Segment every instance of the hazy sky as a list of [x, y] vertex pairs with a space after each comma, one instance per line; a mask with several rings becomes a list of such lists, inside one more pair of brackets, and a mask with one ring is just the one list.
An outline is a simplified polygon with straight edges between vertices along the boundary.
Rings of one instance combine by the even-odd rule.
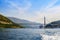
[[0, 14], [2, 14], [6, 16], [15, 17], [17, 18], [29, 20], [35, 22], [43, 23], [43, 18], [45, 15], [47, 22], [47, 23], [58, 20], [60, 20], [60, 0], [0, 0]]

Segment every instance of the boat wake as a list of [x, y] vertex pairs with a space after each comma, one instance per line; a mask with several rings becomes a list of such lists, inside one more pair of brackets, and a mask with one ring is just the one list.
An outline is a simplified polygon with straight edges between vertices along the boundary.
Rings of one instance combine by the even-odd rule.
[[48, 35], [48, 33], [46, 34], [39, 34], [42, 36], [42, 40], [60, 40], [60, 33], [55, 33], [51, 35]]

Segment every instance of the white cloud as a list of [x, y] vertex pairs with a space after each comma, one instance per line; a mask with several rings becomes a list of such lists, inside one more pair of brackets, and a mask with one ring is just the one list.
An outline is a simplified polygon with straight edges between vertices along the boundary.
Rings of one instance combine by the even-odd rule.
[[60, 6], [57, 6], [50, 8], [42, 10], [43, 11], [37, 11], [35, 12], [37, 16], [36, 18], [38, 19], [34, 21], [41, 22], [42, 24], [43, 20], [44, 15], [45, 16], [47, 20], [47, 23], [54, 21], [60, 20]]
[[51, 3], [50, 1], [46, 7], [46, 9], [51, 7], [59, 0], [52, 0]]
[[60, 6], [52, 6], [59, 0], [54, 0], [51, 2], [49, 2], [47, 6], [46, 5], [44, 9], [42, 6], [42, 9], [38, 11], [34, 11], [34, 15], [36, 14], [36, 16], [31, 16], [32, 15], [28, 16], [27, 15], [29, 14], [27, 14], [30, 7], [32, 6], [30, 2], [26, 1], [25, 0], [26, 5], [23, 9], [23, 7], [19, 7], [17, 4], [10, 2], [12, 6], [13, 6], [18, 9], [15, 11], [18, 11], [19, 14], [17, 14], [19, 15], [15, 17], [17, 17], [25, 19], [32, 21], [39, 22], [43, 23], [43, 17], [46, 16], [47, 22], [48, 23], [53, 21], [60, 20], [59, 16], [60, 18]]
[[48, 5], [43, 7], [38, 11], [34, 11], [34, 12], [36, 16], [28, 19], [29, 20], [37, 22], [43, 23], [44, 19], [44, 15], [46, 18], [46, 22], [49, 23], [53, 21], [55, 21], [60, 20], [60, 6], [59, 5], [57, 6], [52, 6], [59, 0], [53, 0], [52, 2], [48, 3]]
[[[10, 7], [8, 8], [10, 10], [7, 10], [7, 12], [6, 13], [11, 13], [12, 16], [14, 16], [14, 17], [22, 18], [22, 19], [25, 18], [25, 20], [28, 14], [28, 11], [32, 5], [28, 0], [26, 0], [24, 2], [25, 3], [25, 6], [23, 7], [20, 6], [24, 4], [20, 4], [21, 3], [18, 4], [12, 1], [8, 1], [8, 0], [5, 1], [9, 3], [8, 7]], [[10, 9], [9, 8], [10, 8]], [[14, 15], [15, 15], [15, 16]]]
[[59, 16], [60, 18], [60, 6], [52, 6], [59, 0], [53, 0], [53, 1], [48, 3], [46, 7], [46, 5], [43, 6], [45, 7], [43, 7], [38, 11], [31, 12], [34, 14], [32, 14], [33, 16], [30, 15], [29, 17], [29, 13], [30, 14], [28, 11], [32, 5], [28, 0], [26, 0], [24, 1], [26, 5], [24, 6], [26, 7], [22, 7], [18, 6], [23, 4], [19, 4], [19, 5], [14, 2], [10, 1], [8, 3], [10, 4], [9, 7], [13, 7], [13, 9], [7, 11], [8, 14], [9, 12], [13, 14], [10, 14], [14, 16], [15, 13], [15, 17], [21, 18], [24, 19], [32, 21], [43, 23], [43, 17], [46, 16], [47, 22], [48, 23], [56, 20], [60, 20]]

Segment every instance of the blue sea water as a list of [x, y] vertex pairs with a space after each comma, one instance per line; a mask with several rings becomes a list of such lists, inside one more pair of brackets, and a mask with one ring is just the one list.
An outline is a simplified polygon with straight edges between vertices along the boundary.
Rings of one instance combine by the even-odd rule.
[[31, 29], [27, 28], [29, 29], [25, 28], [20, 29], [22, 28], [18, 29], [4, 29], [0, 30], [0, 40], [60, 40], [60, 29]]

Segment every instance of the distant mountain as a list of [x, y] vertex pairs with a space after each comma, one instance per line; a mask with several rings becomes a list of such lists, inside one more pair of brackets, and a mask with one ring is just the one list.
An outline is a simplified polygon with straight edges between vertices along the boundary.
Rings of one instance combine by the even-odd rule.
[[8, 17], [9, 19], [16, 23], [29, 23], [31, 22], [23, 19], [21, 19], [13, 17]]
[[60, 20], [56, 21], [50, 23], [45, 26], [45, 28], [60, 28]]
[[0, 28], [21, 28], [23, 27], [15, 23], [6, 17], [0, 14]]
[[42, 26], [42, 24], [40, 23], [32, 22], [27, 20], [15, 18], [13, 17], [8, 17], [9, 19], [18, 24], [22, 24], [20, 25], [23, 26], [27, 28], [41, 28]]

